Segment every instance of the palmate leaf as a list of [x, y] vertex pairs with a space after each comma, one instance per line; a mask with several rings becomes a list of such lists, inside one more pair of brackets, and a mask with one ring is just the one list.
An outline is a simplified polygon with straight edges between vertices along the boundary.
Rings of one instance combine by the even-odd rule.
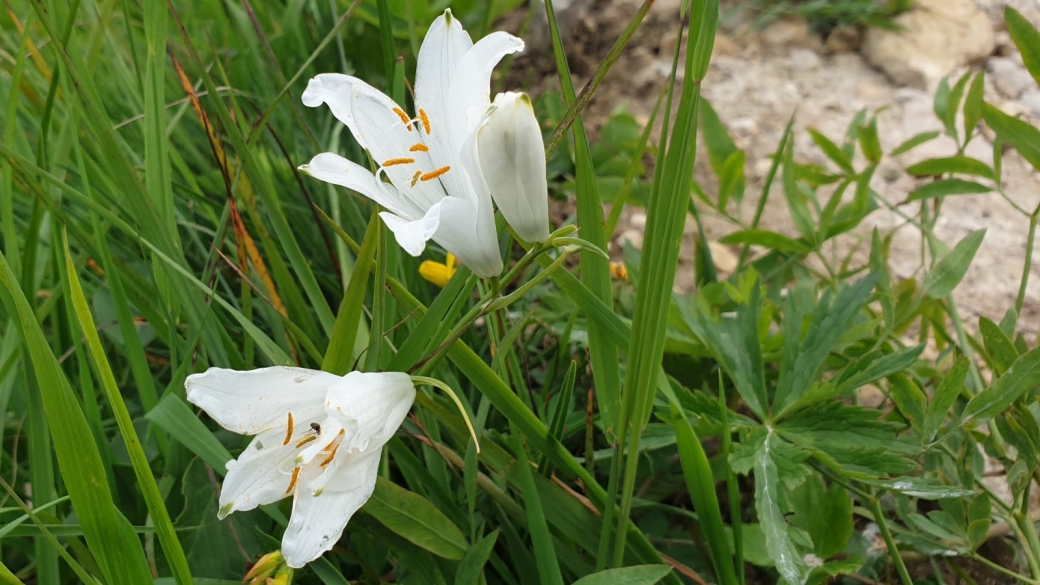
[[762, 531], [765, 537], [766, 552], [773, 561], [782, 578], [781, 582], [790, 585], [800, 585], [806, 581], [806, 567], [789, 534], [789, 528], [779, 504], [779, 496], [780, 482], [774, 448], [783, 443], [769, 428], [754, 456], [755, 503]]

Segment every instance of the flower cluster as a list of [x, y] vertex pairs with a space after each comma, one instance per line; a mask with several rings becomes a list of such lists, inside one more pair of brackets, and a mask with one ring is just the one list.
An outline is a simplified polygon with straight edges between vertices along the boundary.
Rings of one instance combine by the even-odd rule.
[[402, 248], [415, 257], [422, 253], [428, 240], [436, 241], [480, 277], [495, 277], [504, 269], [497, 240], [492, 200], [518, 237], [530, 242], [543, 242], [549, 237], [545, 153], [540, 129], [528, 97], [507, 91], [490, 100], [490, 79], [493, 69], [504, 56], [523, 50], [523, 40], [504, 32], [495, 32], [475, 43], [448, 10], [431, 25], [418, 54], [415, 84], [415, 117], [386, 95], [358, 78], [341, 74], [321, 74], [311, 80], [301, 99], [310, 108], [326, 104], [379, 166], [375, 173], [334, 153], [321, 153], [299, 169], [315, 178], [355, 190], [388, 210], [379, 214]]
[[413, 403], [416, 391], [409, 375], [402, 373], [350, 373], [343, 377], [324, 372], [292, 367], [272, 367], [243, 372], [217, 368], [187, 377], [187, 400], [201, 408], [220, 425], [233, 432], [256, 436], [237, 459], [229, 462], [219, 498], [219, 516], [276, 502], [291, 495], [293, 499], [292, 516], [283, 536], [281, 553], [289, 567], [300, 568], [335, 545], [352, 515], [368, 500], [374, 489], [383, 446], [398, 429]]

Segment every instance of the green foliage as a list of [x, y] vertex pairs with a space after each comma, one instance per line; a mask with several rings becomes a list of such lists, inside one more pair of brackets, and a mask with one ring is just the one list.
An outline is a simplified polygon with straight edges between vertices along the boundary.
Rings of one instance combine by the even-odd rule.
[[874, 0], [745, 0], [745, 5], [760, 14], [756, 22], [761, 26], [783, 15], [796, 15], [807, 20], [815, 31], [826, 33], [839, 26], [871, 26], [890, 29], [893, 25], [890, 18], [910, 8], [912, 0], [888, 0], [881, 2]]
[[[946, 198], [1004, 192], [1001, 158], [1015, 152], [1040, 170], [1040, 130], [984, 102], [982, 72], [940, 84], [933, 108], [943, 130], [918, 135], [885, 154], [876, 116], [861, 111], [841, 136], [807, 133], [825, 164], [800, 162], [789, 123], [758, 194], [744, 175], [748, 158], [698, 91], [711, 54], [718, 4], [707, 0], [687, 3], [689, 54], [677, 42], [673, 74], [648, 125], [617, 109], [590, 142], [580, 113], [590, 94], [575, 93], [558, 29], [550, 26], [562, 92], [541, 95], [536, 104], [550, 142], [550, 189], [581, 230], [565, 237], [605, 250], [626, 207], [645, 206], [647, 226], [642, 250], [624, 250], [627, 278], [589, 245], [570, 262], [519, 247], [501, 230], [511, 272], [498, 283], [480, 282], [465, 266], [440, 290], [418, 277], [419, 262], [397, 249], [367, 200], [298, 177], [296, 166], [326, 148], [368, 165], [367, 157], [329, 115], [304, 109], [296, 101], [304, 79], [323, 71], [351, 71], [395, 96], [407, 110], [418, 40], [446, 3], [395, 0], [336, 3], [84, 3], [76, 8], [35, 0], [14, 3], [0, 26], [4, 140], [0, 144], [0, 488], [0, 581], [45, 583], [237, 583], [259, 555], [275, 550], [292, 511], [290, 500], [218, 519], [218, 484], [245, 443], [184, 401], [185, 376], [212, 366], [249, 369], [280, 363], [335, 371], [406, 371], [438, 377], [455, 389], [479, 436], [479, 451], [453, 402], [421, 390], [412, 413], [385, 451], [375, 492], [330, 553], [293, 576], [297, 583], [625, 583], [637, 585], [691, 580], [743, 585], [753, 564], [776, 583], [836, 583], [841, 575], [909, 585], [908, 552], [959, 565], [964, 558], [1026, 583], [1040, 580], [1040, 538], [1028, 514], [1040, 462], [1040, 349], [1020, 331], [1039, 210], [1021, 210], [1030, 233], [1016, 306], [968, 327], [958, 314], [957, 291], [983, 241], [985, 229], [942, 243], [934, 234]], [[707, 212], [732, 224], [721, 243], [741, 249], [737, 268], [727, 275], [716, 267], [703, 230], [696, 237], [695, 292], [672, 291], [687, 215], [699, 225]], [[798, 11], [823, 30], [842, 24], [882, 25], [905, 4], [765, 1], [766, 16]], [[946, 134], [956, 148], [906, 169], [921, 183], [904, 201], [887, 202], [869, 187], [880, 164]], [[923, 240], [916, 278], [901, 279], [889, 268], [891, 235], [863, 229], [874, 209], [895, 208]], [[455, 2], [454, 13], [478, 39], [517, 1]], [[1011, 8], [1007, 25], [1032, 75], [1040, 78], [1040, 35]], [[760, 225], [767, 199], [783, 193], [793, 228], [782, 233]], [[965, 155], [982, 122], [1005, 144], [986, 162]], [[1002, 566], [987, 556], [997, 521], [1009, 527], [1015, 560]], [[982, 480], [988, 458], [1007, 471], [1011, 503], [997, 497]], [[594, 78], [600, 83], [646, 12], [638, 14]], [[861, 238], [863, 254], [837, 252], [838, 237]], [[712, 178], [693, 181], [697, 153]], [[861, 403], [867, 389], [884, 399], [880, 408]], [[431, 245], [425, 259], [443, 260], [444, 252]], [[887, 556], [869, 538], [883, 538]]]

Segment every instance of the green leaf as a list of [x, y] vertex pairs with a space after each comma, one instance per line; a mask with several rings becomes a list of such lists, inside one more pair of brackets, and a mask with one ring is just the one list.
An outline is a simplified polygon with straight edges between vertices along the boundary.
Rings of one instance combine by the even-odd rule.
[[738, 150], [726, 159], [719, 177], [719, 188], [718, 209], [724, 210], [729, 200], [733, 199], [739, 204], [743, 199], [745, 184], [745, 177], [744, 168], [746, 161], [746, 156], [744, 152]]
[[929, 131], [920, 133], [912, 137], [905, 141], [890, 152], [889, 156], [895, 157], [905, 153], [920, 145], [935, 139], [941, 135], [941, 131]]
[[811, 242], [815, 242], [815, 234], [814, 223], [807, 204], [807, 198], [799, 189], [795, 176], [796, 166], [793, 160], [794, 145], [792, 140], [786, 148], [783, 159], [782, 181], [784, 194], [792, 220], [802, 237]]
[[1040, 348], [1036, 348], [1019, 357], [1013, 364], [997, 381], [974, 397], [965, 408], [962, 419], [967, 422], [979, 419], [986, 419], [1004, 410], [1025, 393], [1030, 391], [1035, 392], [1040, 384]]
[[46, 412], [55, 453], [78, 520], [82, 526], [88, 546], [95, 556], [108, 583], [129, 585], [150, 581], [143, 549], [137, 540], [127, 540], [120, 524], [126, 521], [115, 507], [101, 457], [86, 420], [71, 387], [50, 347], [33, 310], [11, 272], [6, 256], [0, 253], [0, 298], [12, 319], [12, 326], [17, 327], [31, 361]]
[[851, 161], [837, 145], [821, 133], [812, 128], [807, 129], [813, 141], [821, 150], [824, 154], [848, 174], [854, 174], [855, 171]]
[[1000, 327], [992, 321], [984, 316], [980, 316], [979, 323], [979, 329], [983, 339], [984, 345], [992, 366], [997, 376], [1003, 375], [1019, 357], [1019, 353], [1010, 339]]
[[487, 562], [497, 540], [499, 532], [497, 529], [481, 539], [468, 549], [460, 562], [456, 572], [455, 585], [478, 585], [483, 574], [483, 567]]
[[984, 102], [982, 110], [984, 120], [994, 131], [999, 139], [1013, 146], [1019, 153], [1026, 160], [1036, 169], [1040, 170], [1040, 130], [1024, 121], [1006, 114], [989, 104]]
[[812, 248], [803, 242], [775, 232], [761, 229], [748, 229], [732, 233], [720, 238], [720, 243], [727, 244], [734, 244], [757, 245], [789, 254], [806, 254], [812, 251]]
[[995, 174], [990, 166], [976, 159], [963, 156], [953, 156], [944, 158], [928, 159], [915, 164], [906, 169], [908, 173], [915, 176], [928, 176], [941, 175], [949, 173], [969, 174], [995, 180]]
[[804, 582], [807, 575], [806, 568], [802, 561], [802, 556], [796, 549], [788, 533], [788, 524], [779, 504], [779, 482], [777, 474], [777, 467], [772, 454], [773, 444], [780, 441], [769, 428], [761, 446], [756, 453], [754, 463], [755, 491], [755, 504], [761, 527], [765, 540], [766, 552], [772, 560], [784, 583], [788, 585], [799, 585]]
[[804, 529], [809, 535], [813, 543], [816, 555], [825, 560], [844, 550], [852, 534], [853, 528], [852, 501], [844, 487], [835, 482], [827, 489], [822, 479], [818, 474], [811, 474], [803, 484], [788, 496], [795, 513], [790, 518], [791, 523]]
[[232, 455], [197, 416], [183, 399], [172, 393], [167, 393], [155, 408], [146, 415], [146, 419], [158, 426], [213, 468], [219, 475], [226, 474], [226, 463], [233, 459]]
[[885, 481], [868, 481], [868, 483], [877, 487], [920, 499], [931, 500], [954, 499], [972, 496], [975, 492], [969, 489], [941, 484], [934, 480], [925, 478], [903, 477], [895, 480]]
[[1040, 426], [1031, 411], [1020, 403], [1015, 403], [1003, 412], [994, 417], [1003, 438], [1017, 450], [1020, 458], [1033, 466], [1040, 465]]
[[985, 72], [980, 70], [973, 80], [971, 85], [968, 91], [963, 110], [964, 125], [968, 138], [976, 128], [982, 116], [982, 109], [984, 89]]
[[355, 265], [339, 308], [322, 365], [322, 370], [341, 376], [349, 372], [354, 361], [354, 347], [361, 318], [369, 279], [374, 263], [377, 245], [382, 238], [382, 221], [377, 214], [372, 213]]
[[894, 375], [889, 378], [891, 395], [898, 409], [910, 422], [914, 429], [923, 432], [923, 424], [925, 417], [927, 399], [924, 393], [915, 382], [903, 375]]
[[981, 229], [970, 233], [966, 236], [951, 250], [933, 266], [924, 279], [923, 288], [926, 295], [935, 299], [943, 298], [950, 294], [963, 278], [985, 236], [986, 229]]
[[521, 490], [523, 497], [536, 564], [536, 568], [539, 579], [540, 585], [563, 585], [563, 580], [553, 543], [531, 468], [528, 461], [523, 443], [518, 436], [513, 436], [513, 450], [517, 457], [516, 462]]
[[922, 434], [925, 441], [929, 442], [933, 440], [943, 422], [951, 415], [949, 411], [963, 388], [969, 369], [970, 361], [965, 357], [960, 355], [936, 389], [931, 401], [929, 402], [922, 427]]
[[362, 509], [392, 531], [412, 543], [440, 557], [455, 560], [461, 560], [469, 547], [461, 531], [444, 514], [425, 498], [380, 477], [377, 482], [372, 496]]
[[926, 184], [914, 190], [905, 201], [909, 202], [938, 197], [953, 195], [989, 193], [993, 189], [976, 182], [953, 178], [949, 179], [941, 179]]
[[1014, 8], [1007, 6], [1004, 14], [1006, 23], [1012, 39], [1019, 50], [1026, 67], [1038, 85], [1040, 85], [1040, 33]]
[[876, 116], [871, 118], [869, 122], [860, 128], [858, 137], [861, 149], [864, 155], [871, 164], [876, 164], [880, 162], [883, 154], [878, 135]]
[[[949, 135], [957, 140], [956, 116], [959, 109], [962, 96], [967, 83], [971, 76], [971, 70], [965, 72], [951, 90], [948, 97], [947, 106], [943, 120], [945, 126]], [[965, 131], [971, 132], [970, 128]]]
[[602, 571], [586, 576], [574, 582], [573, 585], [653, 585], [659, 581], [671, 572], [671, 568], [664, 565], [638, 565]]

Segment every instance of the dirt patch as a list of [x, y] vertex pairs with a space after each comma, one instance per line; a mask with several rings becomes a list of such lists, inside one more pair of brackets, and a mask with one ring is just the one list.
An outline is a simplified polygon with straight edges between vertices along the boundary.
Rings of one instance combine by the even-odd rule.
[[[714, 106], [736, 143], [747, 154], [745, 199], [739, 208], [731, 202], [729, 212], [747, 223], [754, 212], [773, 153], [791, 116], [795, 115], [795, 160], [833, 167], [811, 141], [806, 129], [810, 127], [839, 142], [852, 118], [861, 110], [878, 113], [878, 130], [885, 153], [917, 133], [943, 129], [932, 110], [934, 87], [922, 89], [897, 85], [860, 55], [855, 31], [842, 31], [841, 36], [824, 40], [799, 21], [781, 21], [759, 31], [748, 25], [755, 15], [742, 15], [734, 5], [724, 2], [722, 23], [702, 95]], [[936, 237], [951, 246], [974, 229], [988, 228], [987, 235], [967, 275], [954, 294], [963, 318], [971, 324], [982, 314], [998, 322], [1015, 302], [1024, 263], [1029, 220], [996, 193], [946, 198], [936, 229]], [[621, 103], [638, 119], [646, 120], [668, 75], [676, 39], [678, 0], [658, 0], [588, 107], [585, 121], [593, 132]], [[895, 210], [879, 209], [855, 231], [839, 239], [827, 252], [839, 258], [852, 251], [857, 259], [865, 259], [872, 228], [893, 232], [892, 269], [900, 279], [922, 275], [921, 234], [899, 214], [915, 215], [920, 204], [897, 205], [922, 182], [905, 174], [905, 167], [924, 158], [956, 155], [956, 144], [944, 136], [903, 155], [885, 159], [870, 184], [880, 197], [895, 206]], [[633, 0], [556, 2], [573, 73], [580, 84], [589, 78], [640, 5]], [[1035, 120], [1040, 114], [1040, 91], [1022, 81], [1021, 59], [1002, 24], [1003, 1], [975, 0], [992, 20], [997, 44], [993, 55], [978, 66], [987, 68], [985, 99], [1007, 112]], [[527, 36], [529, 48], [515, 66], [533, 93], [558, 85], [545, 29], [535, 25]], [[1040, 175], [1010, 150], [1004, 155], [1002, 184], [1009, 199], [1030, 212], [1040, 203]], [[1032, 338], [1040, 325], [1040, 254], [1033, 255], [1031, 276], [1018, 329]], [[778, 184], [774, 186], [766, 204], [761, 227], [797, 236]], [[683, 293], [693, 291], [693, 221], [689, 221], [675, 288]], [[719, 215], [705, 214], [704, 221], [708, 239], [714, 240], [739, 228]], [[986, 134], [971, 141], [964, 154], [986, 161], [992, 161], [992, 134]], [[642, 209], [630, 209], [624, 215], [617, 233], [640, 233], [646, 220]], [[694, 178], [710, 196], [717, 186], [705, 156], [700, 157]], [[732, 263], [724, 246], [712, 245], [723, 258], [721, 264]], [[516, 15], [502, 25], [515, 29], [522, 17]], [[1023, 5], [1027, 18], [1040, 20]], [[863, 160], [855, 161], [857, 170], [866, 166]], [[968, 68], [953, 70], [954, 79]]]

